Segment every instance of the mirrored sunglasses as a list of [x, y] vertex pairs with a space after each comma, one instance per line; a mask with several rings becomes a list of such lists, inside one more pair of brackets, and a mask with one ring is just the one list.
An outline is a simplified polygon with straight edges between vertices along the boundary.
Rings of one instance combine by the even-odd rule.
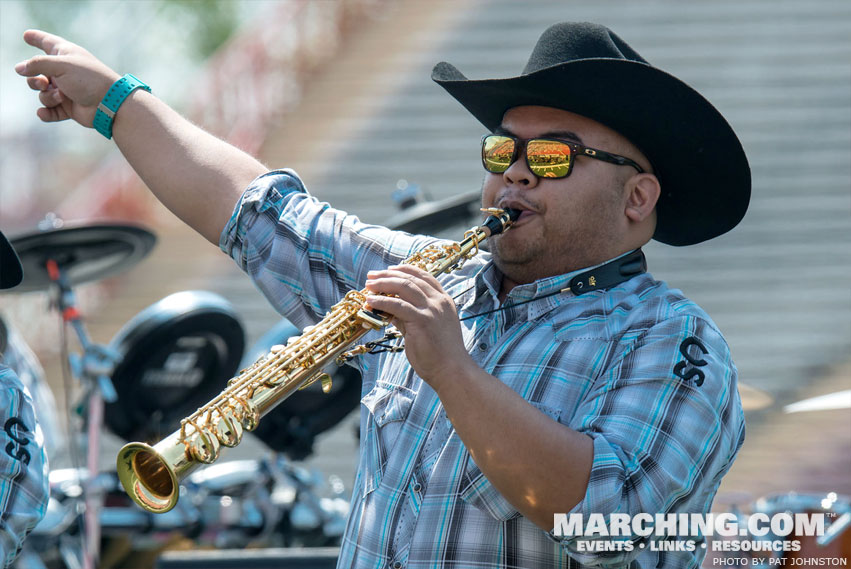
[[517, 159], [520, 147], [524, 147], [527, 166], [532, 173], [541, 178], [563, 178], [569, 175], [572, 169], [575, 156], [585, 156], [618, 165], [633, 166], [640, 174], [645, 171], [634, 161], [625, 157], [580, 145], [566, 140], [547, 138], [536, 138], [525, 140], [510, 136], [490, 133], [482, 138], [482, 164], [489, 173], [499, 174], [505, 172]]

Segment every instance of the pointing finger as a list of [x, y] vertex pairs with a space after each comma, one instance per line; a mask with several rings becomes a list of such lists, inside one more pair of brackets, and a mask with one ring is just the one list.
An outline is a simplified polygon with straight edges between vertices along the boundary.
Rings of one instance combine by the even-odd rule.
[[59, 49], [62, 44], [67, 42], [59, 36], [40, 30], [31, 29], [24, 32], [23, 38], [26, 43], [34, 47], [41, 49], [48, 54], [55, 55], [59, 53]]

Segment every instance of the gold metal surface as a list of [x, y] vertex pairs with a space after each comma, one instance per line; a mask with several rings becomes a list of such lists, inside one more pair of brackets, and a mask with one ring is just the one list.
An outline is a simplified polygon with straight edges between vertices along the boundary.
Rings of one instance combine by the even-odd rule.
[[[382, 314], [363, 310], [368, 290], [350, 291], [335, 305], [317, 325], [306, 328], [300, 336], [290, 339], [286, 345], [275, 345], [268, 353], [228, 382], [227, 388], [212, 400], [182, 421], [179, 429], [153, 446], [139, 442], [129, 443], [121, 449], [117, 458], [117, 472], [125, 491], [139, 506], [153, 513], [163, 513], [172, 509], [178, 501], [180, 481], [201, 465], [212, 463], [219, 457], [222, 446], [233, 447], [241, 441], [244, 431], [252, 431], [263, 416], [295, 391], [319, 380], [325, 393], [330, 392], [330, 376], [321, 370], [345, 354], [366, 352], [358, 346], [346, 353], [349, 347], [368, 332], [386, 326], [390, 318]], [[509, 213], [503, 210], [488, 209], [490, 216], [483, 225], [469, 230], [460, 243], [432, 245], [406, 259], [403, 263], [417, 266], [435, 276], [461, 267], [466, 260], [478, 253], [479, 243], [493, 234], [506, 230], [512, 223]]]

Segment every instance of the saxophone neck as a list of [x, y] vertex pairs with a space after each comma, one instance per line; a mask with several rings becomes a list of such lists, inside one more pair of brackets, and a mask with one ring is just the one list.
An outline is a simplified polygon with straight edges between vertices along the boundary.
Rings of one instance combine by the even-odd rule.
[[422, 267], [427, 269], [434, 277], [446, 272], [460, 269], [466, 260], [476, 255], [479, 251], [479, 244], [483, 241], [508, 229], [511, 225], [520, 215], [520, 211], [511, 209], [483, 208], [482, 211], [492, 214], [480, 225], [472, 228], [466, 232], [462, 241], [438, 251], [438, 255], [431, 255], [432, 249], [425, 252], [415, 254], [409, 261], [418, 265], [423, 259], [427, 259], [427, 266]]

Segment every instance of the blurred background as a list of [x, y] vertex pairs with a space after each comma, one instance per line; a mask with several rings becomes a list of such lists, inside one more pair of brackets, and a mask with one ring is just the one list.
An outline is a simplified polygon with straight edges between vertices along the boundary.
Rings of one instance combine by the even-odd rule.
[[[477, 144], [484, 129], [429, 79], [432, 65], [449, 60], [471, 79], [519, 75], [538, 36], [550, 23], [563, 20], [593, 21], [608, 25], [652, 63], [693, 85], [719, 109], [739, 135], [752, 165], [753, 191], [750, 210], [740, 226], [718, 239], [682, 249], [653, 243], [646, 248], [651, 272], [702, 305], [725, 333], [738, 367], [749, 433], [739, 459], [722, 486], [715, 508], [754, 507], [754, 499], [777, 494], [851, 494], [851, 189], [851, 5], [846, 0], [724, 0], [683, 3], [670, 0], [582, 2], [479, 0], [293, 0], [1, 1], [0, 8], [0, 225], [9, 237], [32, 234], [50, 212], [70, 225], [104, 221], [140, 223], [157, 235], [158, 243], [148, 257], [118, 275], [77, 286], [75, 292], [93, 341], [108, 345], [123, 326], [147, 307], [177, 291], [208, 290], [229, 302], [244, 329], [246, 346], [254, 346], [282, 320], [226, 256], [187, 229], [150, 197], [110, 141], [75, 124], [43, 124], [36, 118], [37, 99], [12, 67], [36, 52], [20, 39], [25, 28], [42, 28], [80, 44], [121, 73], [131, 72], [152, 86], [154, 93], [207, 129], [258, 156], [271, 168], [294, 167], [312, 194], [371, 223], [392, 223], [454, 201], [465, 206], [441, 227], [444, 235], [457, 239], [472, 219], [467, 207], [482, 183]], [[63, 425], [81, 387], [63, 373], [61, 322], [45, 290], [0, 295], [0, 316], [36, 354], [54, 398], [56, 423]], [[352, 488], [357, 449], [355, 412], [322, 434], [300, 464]], [[105, 430], [101, 468], [109, 470], [123, 438]], [[234, 450], [232, 459], [269, 454], [269, 445], [253, 440]], [[55, 449], [55, 467], [74, 463], [65, 447]]]

